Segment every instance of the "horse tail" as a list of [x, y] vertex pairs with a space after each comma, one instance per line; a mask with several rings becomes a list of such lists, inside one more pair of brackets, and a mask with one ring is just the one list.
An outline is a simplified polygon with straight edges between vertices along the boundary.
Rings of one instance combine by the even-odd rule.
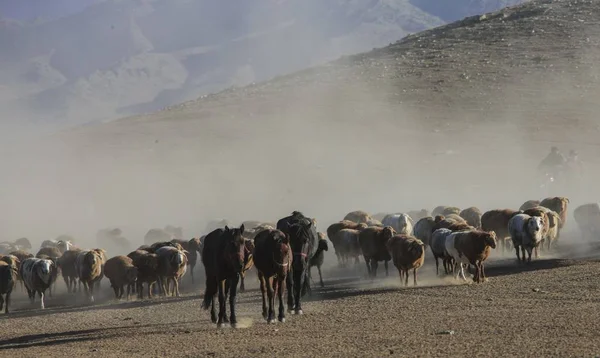
[[207, 277], [206, 282], [206, 288], [203, 300], [202, 307], [203, 309], [208, 310], [211, 306], [218, 289], [218, 285], [216, 277], [212, 278]]

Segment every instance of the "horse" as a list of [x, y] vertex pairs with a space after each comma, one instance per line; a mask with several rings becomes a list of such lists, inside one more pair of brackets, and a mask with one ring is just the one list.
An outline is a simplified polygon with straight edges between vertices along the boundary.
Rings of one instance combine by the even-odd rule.
[[296, 314], [303, 314], [300, 299], [305, 293], [310, 290], [310, 282], [308, 278], [309, 261], [315, 254], [318, 247], [318, 237], [315, 220], [304, 216], [301, 212], [295, 211], [290, 216], [280, 219], [277, 223], [277, 228], [289, 236], [290, 240], [290, 245], [293, 255], [291, 274], [287, 276], [286, 283], [288, 294], [288, 312]]
[[[244, 267], [245, 249], [246, 251], [245, 241], [242, 235], [244, 232], [244, 225], [240, 225], [239, 229], [231, 229], [227, 226], [213, 231], [208, 234], [203, 241], [202, 260], [206, 274], [206, 288], [202, 305], [205, 310], [211, 308], [211, 319], [212, 323], [216, 323], [219, 328], [223, 327], [224, 323], [230, 323], [232, 327], [236, 327], [237, 323], [235, 311], [235, 303], [240, 275]], [[230, 316], [228, 321], [226, 316], [226, 300], [229, 292]], [[218, 291], [219, 309], [218, 321], [215, 310], [215, 296]]]
[[[275, 295], [276, 293], [279, 300], [279, 309], [278, 320], [285, 323], [285, 314], [283, 298], [283, 293], [285, 289], [284, 285], [293, 260], [292, 251], [289, 245], [289, 236], [281, 231], [269, 229], [260, 232], [254, 239], [254, 264], [258, 272], [258, 277], [261, 285], [263, 317], [270, 323], [275, 323], [274, 315]], [[268, 296], [268, 308], [267, 310], [266, 296]]]

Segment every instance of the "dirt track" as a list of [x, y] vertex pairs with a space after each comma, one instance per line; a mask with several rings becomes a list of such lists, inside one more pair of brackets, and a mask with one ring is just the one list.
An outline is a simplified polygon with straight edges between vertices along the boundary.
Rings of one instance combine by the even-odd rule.
[[249, 291], [238, 296], [238, 319], [242, 328], [220, 330], [210, 323], [208, 312], [200, 309], [202, 283], [193, 288], [188, 284], [183, 297], [114, 303], [104, 280], [102, 304], [87, 306], [81, 298], [66, 298], [70, 304], [64, 306], [65, 294], [49, 299], [46, 311], [31, 310], [21, 293], [15, 303], [14, 313], [0, 318], [0, 350], [7, 355], [39, 357], [50, 354], [54, 357], [91, 356], [111, 357], [136, 356], [156, 356], [223, 357], [258, 356], [271, 357], [277, 354], [300, 357], [397, 356], [538, 356], [592, 356], [600, 353], [600, 329], [597, 273], [600, 268], [600, 262], [588, 259], [584, 261], [548, 258], [539, 260], [528, 267], [517, 267], [512, 256], [491, 261], [486, 269], [490, 281], [482, 285], [458, 284], [450, 278], [435, 279], [433, 261], [429, 260], [421, 272], [421, 287], [399, 288], [397, 271], [390, 266], [390, 277], [371, 282], [360, 278], [363, 269], [362, 264], [349, 274], [336, 268], [325, 272], [326, 287], [316, 289], [311, 300], [304, 305], [304, 316], [287, 316], [287, 323], [268, 325], [261, 317], [261, 303], [254, 277], [248, 279]]

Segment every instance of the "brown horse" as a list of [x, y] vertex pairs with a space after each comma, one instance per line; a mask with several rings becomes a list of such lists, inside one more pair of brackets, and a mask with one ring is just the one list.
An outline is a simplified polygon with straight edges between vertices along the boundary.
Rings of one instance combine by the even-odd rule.
[[[245, 247], [245, 241], [242, 235], [244, 231], [244, 225], [241, 225], [239, 229], [231, 229], [227, 226], [223, 229], [217, 229], [208, 234], [203, 241], [202, 261], [205, 267], [206, 279], [206, 289], [202, 306], [205, 310], [211, 308], [211, 321], [221, 327], [228, 322], [235, 328], [237, 323], [235, 309], [235, 303], [240, 275], [244, 267]], [[215, 296], [218, 291], [219, 309], [218, 322], [215, 310]], [[229, 321], [226, 316], [226, 300], [229, 292], [230, 316]]]
[[[254, 265], [256, 266], [261, 287], [262, 298], [263, 316], [269, 324], [275, 322], [274, 315], [275, 295], [276, 293], [279, 300], [279, 311], [278, 320], [285, 323], [285, 311], [283, 298], [283, 294], [286, 288], [285, 284], [288, 273], [291, 268], [292, 258], [292, 251], [289, 245], [289, 236], [281, 231], [268, 229], [261, 232], [256, 236], [254, 242], [255, 246], [254, 251]], [[268, 311], [267, 309], [266, 296], [268, 296]]]

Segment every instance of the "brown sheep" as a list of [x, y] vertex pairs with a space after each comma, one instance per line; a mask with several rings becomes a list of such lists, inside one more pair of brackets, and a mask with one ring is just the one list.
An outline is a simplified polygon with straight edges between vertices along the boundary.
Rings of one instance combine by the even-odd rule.
[[[422, 209], [420, 210], [416, 210], [410, 211], [407, 213], [415, 223], [420, 220], [431, 215], [430, 214], [427, 209]], [[383, 218], [379, 219], [377, 219], [381, 221]]]
[[460, 212], [459, 216], [465, 220], [469, 225], [477, 229], [481, 229], [481, 220], [482, 212], [476, 207], [470, 207], [465, 209], [464, 209]]
[[435, 216], [440, 215], [446, 216], [452, 214], [460, 215], [460, 210], [458, 207], [446, 206], [438, 206], [433, 210], [431, 215], [435, 217]]
[[359, 235], [359, 241], [361, 249], [367, 268], [368, 273], [371, 278], [375, 278], [379, 261], [384, 261], [384, 264], [387, 277], [389, 275], [388, 266], [388, 262], [392, 259], [386, 245], [387, 241], [396, 234], [392, 227], [387, 226], [383, 228], [377, 227], [369, 227], [361, 231]]
[[[68, 250], [57, 260], [57, 264], [61, 271], [64, 280], [67, 287], [68, 293], [75, 292], [78, 277], [77, 275], [77, 271], [75, 267], [75, 262], [78, 255], [81, 251], [80, 249], [75, 249], [73, 250]], [[79, 290], [81, 287], [81, 283], [79, 283]]]
[[450, 230], [454, 232], [457, 231], [473, 229], [473, 227], [468, 224], [461, 218], [461, 221], [456, 221], [451, 217], [449, 218], [445, 218], [436, 222], [433, 228], [433, 232], [434, 231], [438, 229], [445, 228]]
[[364, 223], [365, 225], [370, 219], [371, 221], [371, 218], [369, 214], [363, 211], [354, 211], [349, 213], [345, 216], [343, 220], [346, 220], [354, 222], [358, 224]]
[[359, 242], [359, 238], [360, 230], [348, 229], [344, 229], [337, 232], [334, 236], [334, 240], [329, 241], [335, 241], [334, 247], [336, 251], [336, 255], [340, 261], [341, 266], [345, 266], [350, 258], [354, 258], [355, 265], [359, 262], [358, 257], [362, 254]]
[[455, 222], [456, 223], [462, 223], [467, 224], [467, 221], [459, 215], [457, 214], [452, 213], [445, 216], [445, 220], [450, 220]]
[[504, 254], [506, 248], [507, 242], [510, 238], [510, 234], [508, 230], [508, 223], [511, 218], [522, 212], [509, 209], [497, 209], [485, 212], [482, 216], [481, 220], [482, 226], [482, 230], [488, 232], [492, 231], [495, 232], [498, 243], [502, 248], [502, 253]]
[[[9, 253], [9, 255], [13, 255], [13, 256], [17, 257], [19, 264], [25, 260], [25, 259], [33, 257], [34, 256], [30, 253], [26, 251], [22, 250], [17, 250]], [[18, 275], [17, 279], [20, 283], [22, 291], [23, 290], [24, 290], [23, 282], [21, 277], [19, 276]], [[19, 266], [18, 268], [17, 266], [17, 272], [18, 270]]]
[[143, 284], [146, 283], [147, 285], [148, 299], [153, 297], [152, 293], [154, 284], [159, 280], [158, 265], [159, 267], [159, 260], [157, 255], [153, 253], [148, 253], [143, 255], [138, 256], [134, 259], [133, 264], [138, 268], [137, 286], [136, 290], [139, 298], [142, 299], [144, 298], [143, 289]]
[[39, 258], [40, 255], [44, 255], [48, 257], [53, 258], [57, 260], [64, 254], [56, 247], [42, 247], [35, 256]]
[[[11, 294], [15, 287], [16, 283], [19, 278], [19, 269], [20, 263], [15, 255], [11, 255], [2, 258], [2, 261], [0, 261], [0, 310], [2, 310], [4, 304], [5, 314], [9, 313], [10, 298]], [[5, 298], [2, 296], [5, 295]]]
[[574, 211], [573, 216], [582, 236], [582, 239], [585, 241], [596, 239], [599, 237], [600, 231], [600, 205], [597, 203], [588, 203], [578, 206]]
[[[454, 238], [454, 247], [459, 254], [462, 271], [462, 263], [468, 263], [475, 266], [476, 270], [473, 279], [476, 283], [484, 282], [486, 280], [485, 275], [483, 262], [487, 259], [490, 254], [491, 250], [496, 248], [496, 236], [494, 232], [487, 232], [479, 230], [473, 230], [455, 233], [453, 234]], [[456, 257], [455, 261], [460, 261]]]
[[126, 299], [129, 301], [132, 287], [136, 284], [138, 269], [133, 264], [133, 260], [126, 256], [115, 256], [106, 261], [104, 268], [105, 276], [109, 279], [111, 286], [114, 290], [116, 299], [121, 299], [124, 293], [124, 286], [127, 285], [127, 294]]
[[561, 219], [559, 229], [562, 229], [566, 223], [567, 217], [567, 213], [568, 205], [570, 201], [567, 197], [549, 197], [551, 198], [546, 198], [541, 201], [539, 205], [547, 208], [557, 213]]
[[79, 252], [75, 261], [75, 267], [78, 277], [84, 288], [86, 294], [91, 302], [94, 302], [94, 289], [96, 285], [103, 277], [103, 268], [105, 261], [105, 256], [101, 249], [91, 249], [93, 250]]
[[389, 239], [386, 245], [391, 254], [393, 263], [399, 272], [401, 283], [404, 275], [404, 286], [408, 286], [409, 270], [413, 270], [414, 285], [417, 286], [417, 270], [423, 265], [425, 256], [425, 246], [423, 242], [412, 236], [406, 235], [396, 235]]
[[539, 206], [540, 202], [539, 200], [528, 200], [520, 206], [519, 210], [522, 211], [533, 208]]
[[[165, 297], [174, 293], [176, 297], [180, 297], [179, 286], [179, 279], [186, 273], [187, 267], [187, 259], [185, 250], [180, 250], [174, 247], [166, 246], [158, 249], [155, 252], [158, 258], [158, 270], [160, 286]], [[170, 286], [171, 281], [173, 284], [173, 292], [171, 291]]]
[[340, 266], [342, 263], [342, 259], [339, 254], [340, 250], [340, 240], [339, 242], [340, 237], [336, 236], [336, 233], [344, 229], [361, 230], [366, 228], [368, 226], [365, 224], [358, 224], [354, 222], [348, 220], [344, 220], [337, 223], [330, 225], [327, 229], [327, 236], [332, 243]]

